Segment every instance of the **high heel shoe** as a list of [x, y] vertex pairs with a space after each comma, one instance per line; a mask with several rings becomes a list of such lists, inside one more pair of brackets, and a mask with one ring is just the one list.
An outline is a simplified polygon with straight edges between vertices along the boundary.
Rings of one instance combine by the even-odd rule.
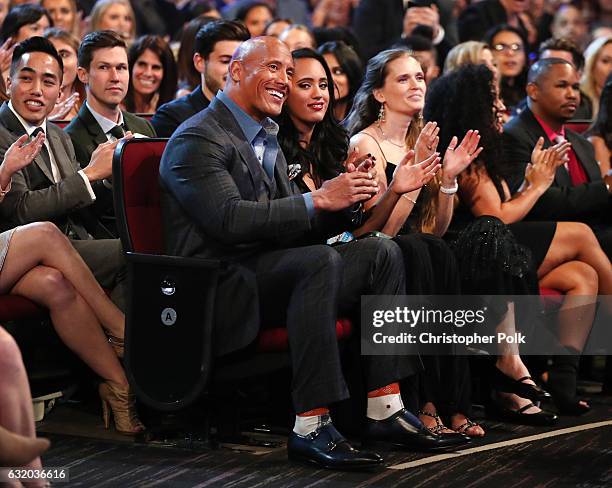
[[516, 380], [510, 377], [505, 374], [495, 366], [493, 369], [492, 380], [493, 388], [498, 391], [506, 393], [513, 393], [523, 398], [527, 398], [533, 401], [540, 401], [550, 399], [552, 395], [537, 385], [526, 383], [524, 381], [532, 378], [529, 376], [525, 376]]
[[99, 385], [99, 393], [102, 403], [103, 419], [106, 430], [110, 428], [110, 419], [114, 416], [115, 427], [118, 432], [131, 435], [144, 431], [145, 427], [138, 418], [135, 408], [135, 396], [130, 392], [129, 387], [123, 388], [108, 382], [104, 382]]
[[124, 356], [124, 340], [123, 338], [119, 338], [110, 334], [107, 334], [108, 341], [115, 352], [118, 358], [122, 359]]

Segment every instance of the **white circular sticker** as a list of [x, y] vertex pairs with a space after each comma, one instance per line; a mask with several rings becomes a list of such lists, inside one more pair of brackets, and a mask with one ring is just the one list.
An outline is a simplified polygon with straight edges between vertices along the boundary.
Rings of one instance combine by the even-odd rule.
[[170, 326], [175, 324], [177, 318], [177, 314], [175, 310], [172, 308], [166, 308], [162, 310], [161, 316], [161, 320], [164, 325]]

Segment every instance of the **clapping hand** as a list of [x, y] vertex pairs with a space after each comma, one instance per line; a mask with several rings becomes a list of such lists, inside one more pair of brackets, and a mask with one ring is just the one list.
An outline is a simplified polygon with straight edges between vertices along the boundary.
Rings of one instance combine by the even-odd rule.
[[11, 63], [12, 57], [13, 52], [16, 45], [13, 41], [13, 37], [9, 37], [0, 47], [0, 73], [8, 72]]
[[79, 101], [80, 97], [78, 93], [74, 92], [68, 97], [64, 100], [57, 103], [56, 104], [53, 110], [48, 117], [49, 120], [54, 121], [64, 120], [67, 114], [71, 111], [75, 104]]
[[20, 137], [9, 147], [4, 156], [4, 160], [2, 166], [7, 172], [9, 176], [30, 164], [40, 151], [44, 142], [45, 138], [44, 132], [40, 131], [37, 135], [31, 142], [28, 142], [29, 137], [26, 133]]
[[479, 131], [469, 130], [464, 137], [460, 144], [457, 145], [459, 139], [455, 136], [451, 139], [444, 157], [443, 164], [443, 170], [445, 178], [453, 182], [457, 176], [475, 160], [484, 148], [478, 146], [480, 139]]
[[546, 149], [543, 150], [544, 138], [540, 136], [532, 152], [531, 159], [531, 163], [534, 165], [541, 161], [547, 151], [552, 151], [555, 155], [554, 164], [558, 167], [565, 163], [569, 160], [568, 155], [571, 145], [568, 141], [562, 141], [557, 144]]
[[439, 140], [438, 134], [440, 130], [436, 122], [431, 121], [425, 124], [418, 137], [415, 146], [415, 154], [414, 161], [419, 163], [430, 157], [436, 151]]
[[540, 139], [535, 147], [539, 149], [535, 161], [528, 165], [526, 171], [525, 178], [529, 185], [544, 191], [552, 184], [557, 168], [565, 162], [569, 148], [569, 143], [563, 142], [541, 151]]
[[439, 153], [434, 153], [420, 163], [414, 164], [415, 151], [410, 150], [395, 169], [391, 187], [396, 194], [404, 194], [419, 189], [430, 181], [441, 167]]

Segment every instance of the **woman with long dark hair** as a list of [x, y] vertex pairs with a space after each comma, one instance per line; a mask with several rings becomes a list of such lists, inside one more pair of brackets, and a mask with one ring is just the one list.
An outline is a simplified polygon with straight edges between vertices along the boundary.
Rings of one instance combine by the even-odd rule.
[[124, 103], [126, 110], [135, 113], [154, 113], [159, 106], [173, 99], [177, 89], [177, 72], [175, 60], [169, 45], [162, 37], [154, 35], [146, 35], [139, 38], [129, 47], [128, 58], [130, 73], [129, 87]]
[[318, 52], [323, 55], [331, 71], [333, 78], [336, 91], [336, 100], [333, 108], [336, 119], [340, 121], [344, 120], [351, 110], [354, 97], [362, 82], [364, 73], [364, 68], [363, 63], [357, 53], [353, 48], [342, 41], [330, 41], [323, 44], [318, 48]]
[[[564, 291], [565, 299], [559, 318], [559, 341], [567, 353], [556, 357], [547, 384], [561, 413], [580, 414], [590, 409], [586, 403], [576, 399], [576, 381], [578, 358], [589, 334], [595, 310], [593, 298], [597, 293], [608, 294], [612, 291], [612, 266], [588, 226], [571, 222], [522, 222], [523, 218], [552, 183], [557, 166], [564, 163], [569, 146], [565, 142], [543, 151], [543, 139], [539, 140], [532, 155], [532, 164], [527, 173], [524, 186], [512, 196], [506, 182], [511, 165], [503, 160], [501, 147], [502, 115], [505, 109], [499, 97], [491, 70], [486, 65], [467, 65], [439, 79], [429, 92], [425, 108], [425, 119], [440, 123], [440, 145], [443, 150], [448, 147], [454, 134], [475, 128], [479, 131], [484, 150], [471, 166], [459, 176], [459, 189], [462, 205], [456, 213], [451, 229], [456, 232], [465, 229], [459, 236], [457, 247], [462, 260], [465, 284], [471, 293], [485, 293], [516, 294], [516, 283], [531, 275], [533, 279], [528, 287], [530, 293], [537, 294], [537, 285]], [[505, 408], [526, 418], [539, 412], [524, 399], [506, 396], [501, 399]], [[480, 227], [469, 224], [480, 215], [494, 217], [497, 223], [485, 235]], [[505, 254], [500, 252], [498, 259], [475, 252], [484, 243], [497, 249], [514, 250]], [[517, 355], [514, 369], [505, 372], [515, 378], [527, 376], [528, 372]], [[583, 297], [589, 297], [585, 303]]]

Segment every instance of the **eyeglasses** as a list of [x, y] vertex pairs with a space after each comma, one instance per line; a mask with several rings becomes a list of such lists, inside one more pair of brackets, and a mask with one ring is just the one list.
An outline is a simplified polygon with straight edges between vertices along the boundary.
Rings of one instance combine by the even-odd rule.
[[493, 45], [493, 49], [498, 52], [506, 51], [515, 53], [519, 51], [523, 50], [523, 45], [520, 43], [505, 44], [503, 43], [495, 43], [497, 44]]

